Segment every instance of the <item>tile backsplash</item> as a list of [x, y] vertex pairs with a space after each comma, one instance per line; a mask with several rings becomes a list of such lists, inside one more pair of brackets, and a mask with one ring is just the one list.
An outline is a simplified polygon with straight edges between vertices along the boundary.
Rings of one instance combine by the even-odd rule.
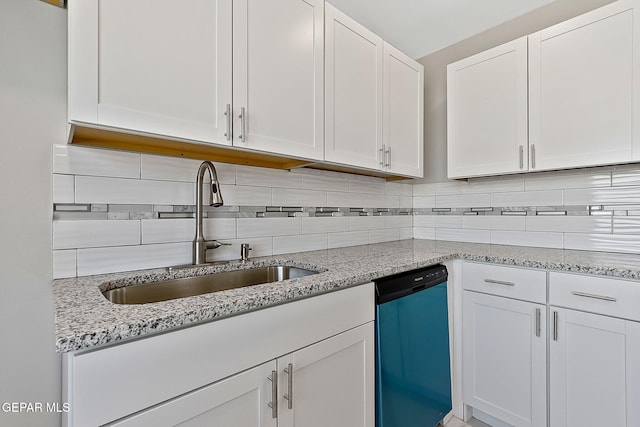
[[[383, 179], [308, 169], [285, 171], [220, 163], [215, 163], [225, 203], [221, 208], [205, 207], [205, 237], [232, 244], [210, 251], [210, 260], [238, 259], [240, 243], [251, 243], [252, 257], [374, 243], [412, 238], [632, 253], [640, 253], [640, 165], [626, 165], [413, 185], [409, 182], [387, 182]], [[191, 262], [191, 244], [195, 231], [194, 209], [195, 177], [200, 161], [194, 160], [74, 146], [54, 146], [53, 183], [54, 188], [53, 243], [54, 278], [186, 264]]]
[[451, 181], [433, 184], [418, 184], [413, 186], [414, 204], [414, 238], [572, 249], [634, 253], [640, 253], [640, 165], [622, 165], [565, 171], [535, 173], [491, 178], [478, 178], [467, 181]]
[[[53, 172], [53, 261], [55, 278], [68, 277], [191, 263], [191, 245], [195, 232], [194, 208], [196, 172], [201, 161], [85, 147], [61, 145], [54, 147]], [[238, 259], [240, 252], [240, 243], [248, 242], [253, 249], [250, 255], [259, 256], [331, 248], [413, 238], [412, 187], [409, 183], [387, 183], [383, 179], [340, 173], [305, 169], [285, 171], [219, 163], [215, 162], [225, 203], [225, 207], [204, 209], [208, 216], [204, 221], [205, 237], [232, 244], [210, 251], [210, 260]]]

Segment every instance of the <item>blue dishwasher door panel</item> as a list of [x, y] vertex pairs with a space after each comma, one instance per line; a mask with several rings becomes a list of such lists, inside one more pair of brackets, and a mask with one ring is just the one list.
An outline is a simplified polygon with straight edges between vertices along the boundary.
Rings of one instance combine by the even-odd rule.
[[437, 425], [451, 409], [451, 390], [447, 299], [447, 286], [446, 282], [398, 299], [376, 306], [376, 349], [377, 353], [376, 404], [376, 427], [429, 427]]

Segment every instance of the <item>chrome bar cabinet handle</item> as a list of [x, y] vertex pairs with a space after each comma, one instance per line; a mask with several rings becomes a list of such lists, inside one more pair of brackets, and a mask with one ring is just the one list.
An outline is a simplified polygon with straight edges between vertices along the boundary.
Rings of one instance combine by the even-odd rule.
[[496, 284], [508, 286], [515, 286], [515, 284], [514, 282], [504, 281], [489, 279], [484, 279], [484, 282], [492, 284]]
[[226, 131], [224, 135], [227, 141], [231, 141], [231, 123], [232, 119], [231, 114], [231, 104], [226, 104], [226, 108], [224, 113], [226, 120]]
[[385, 147], [384, 143], [380, 149], [379, 147], [379, 164], [381, 168], [383, 168], [385, 163]]
[[391, 158], [391, 146], [390, 146], [388, 147], [387, 148], [385, 152], [386, 164], [387, 169], [388, 168], [390, 168]]
[[576, 296], [601, 300], [613, 302], [617, 302], [617, 298], [612, 297], [608, 296], [594, 294], [586, 293], [575, 291], [571, 293]]
[[293, 405], [293, 364], [289, 363], [287, 367], [283, 370], [287, 374], [288, 392], [282, 397], [288, 401], [287, 405], [288, 409], [292, 409]]
[[277, 418], [278, 414], [278, 389], [277, 385], [278, 379], [277, 371], [272, 370], [271, 375], [267, 377], [270, 382], [271, 380], [271, 387], [272, 401], [267, 404], [271, 409], [272, 414], [272, 418]]
[[558, 341], [558, 313], [559, 312], [555, 311], [553, 313], [553, 339], [554, 341]]
[[535, 156], [536, 152], [535, 148], [535, 144], [531, 144], [530, 150], [531, 152], [531, 168], [534, 169], [536, 168], [536, 160]]
[[245, 107], [241, 107], [241, 111], [239, 117], [241, 121], [239, 140], [244, 143], [246, 142], [246, 109]]
[[535, 333], [536, 337], [540, 337], [541, 335], [541, 309], [536, 307], [535, 312]]
[[524, 168], [524, 150], [522, 145], [520, 145], [519, 148], [519, 168], [522, 169]]

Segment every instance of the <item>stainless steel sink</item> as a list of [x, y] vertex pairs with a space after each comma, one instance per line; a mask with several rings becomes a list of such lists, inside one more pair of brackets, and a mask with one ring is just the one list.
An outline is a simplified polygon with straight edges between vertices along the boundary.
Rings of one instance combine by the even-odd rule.
[[154, 282], [111, 289], [102, 292], [106, 299], [113, 303], [120, 304], [144, 304], [181, 298], [265, 283], [276, 282], [315, 274], [319, 272], [295, 267], [283, 266], [269, 266], [223, 272], [164, 281]]

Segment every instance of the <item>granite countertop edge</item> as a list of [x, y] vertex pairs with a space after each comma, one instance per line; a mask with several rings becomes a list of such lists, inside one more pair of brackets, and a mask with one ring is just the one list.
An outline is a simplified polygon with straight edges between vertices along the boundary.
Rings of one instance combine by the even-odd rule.
[[[227, 317], [299, 299], [369, 282], [378, 278], [456, 259], [566, 272], [607, 276], [630, 280], [640, 280], [640, 255], [452, 242], [424, 240], [405, 240], [400, 241], [257, 258], [248, 264], [234, 263], [171, 271], [164, 268], [53, 280], [55, 316], [56, 350], [61, 353], [87, 349]], [[245, 268], [270, 265], [286, 265], [320, 271], [318, 274], [286, 281], [259, 285], [151, 304], [131, 305], [112, 304], [102, 296], [101, 291], [117, 287]]]

